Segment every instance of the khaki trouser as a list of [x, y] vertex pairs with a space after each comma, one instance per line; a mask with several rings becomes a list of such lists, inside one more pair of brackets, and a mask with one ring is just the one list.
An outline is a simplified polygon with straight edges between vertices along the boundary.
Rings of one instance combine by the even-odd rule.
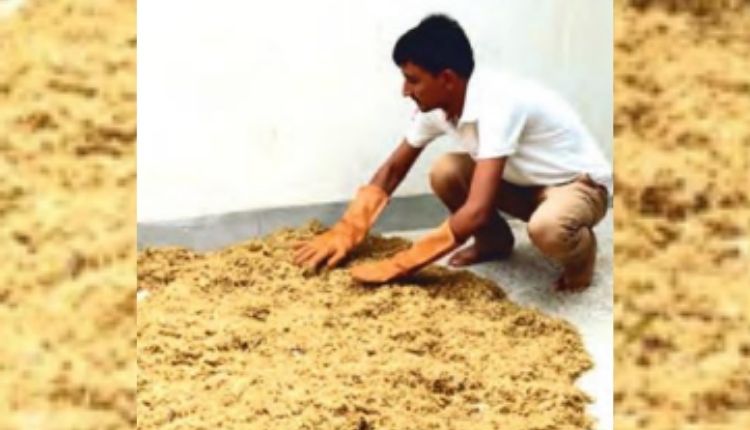
[[[595, 252], [596, 243], [592, 228], [605, 216], [608, 206], [608, 193], [605, 187], [592, 181], [588, 175], [583, 174], [570, 182], [552, 186], [519, 186], [504, 180], [499, 188], [496, 200], [497, 208], [503, 212], [527, 222], [527, 230], [531, 241], [544, 255], [566, 266], [581, 264]], [[456, 195], [449, 197], [457, 201], [466, 201], [475, 163], [466, 153], [453, 153], [444, 155], [436, 161], [431, 170], [430, 177], [433, 188], [439, 194], [449, 190]], [[500, 216], [499, 221], [507, 226], [496, 231], [507, 232], [508, 237], [496, 239], [514, 242], [506, 222]], [[444, 196], [440, 196], [445, 203]]]

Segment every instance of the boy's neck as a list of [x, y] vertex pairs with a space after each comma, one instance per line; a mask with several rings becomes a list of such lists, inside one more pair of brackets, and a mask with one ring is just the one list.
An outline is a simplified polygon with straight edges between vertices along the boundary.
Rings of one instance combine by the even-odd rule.
[[466, 95], [468, 84], [468, 80], [463, 80], [458, 87], [454, 97], [450, 100], [448, 105], [445, 108], [446, 116], [449, 121], [453, 123], [457, 123], [461, 117], [465, 103]]

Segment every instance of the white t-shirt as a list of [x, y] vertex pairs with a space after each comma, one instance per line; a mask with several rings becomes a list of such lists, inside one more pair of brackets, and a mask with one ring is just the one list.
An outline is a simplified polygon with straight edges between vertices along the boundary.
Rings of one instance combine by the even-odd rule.
[[414, 147], [423, 147], [439, 136], [447, 134], [458, 140], [474, 160], [507, 157], [503, 177], [506, 181], [519, 185], [552, 185], [568, 182], [581, 173], [588, 173], [593, 180], [605, 186], [612, 194], [612, 169], [590, 133], [572, 107], [558, 94], [531, 81], [510, 75], [477, 70], [469, 80], [463, 112], [457, 126], [451, 123], [442, 109], [416, 113], [405, 135], [406, 141]]

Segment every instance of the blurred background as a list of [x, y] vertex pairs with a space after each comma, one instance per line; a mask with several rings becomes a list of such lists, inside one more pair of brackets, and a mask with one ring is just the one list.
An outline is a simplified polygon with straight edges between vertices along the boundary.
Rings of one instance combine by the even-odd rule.
[[0, 340], [0, 429], [136, 429], [136, 273], [136, 97], [136, 0], [0, 0]]

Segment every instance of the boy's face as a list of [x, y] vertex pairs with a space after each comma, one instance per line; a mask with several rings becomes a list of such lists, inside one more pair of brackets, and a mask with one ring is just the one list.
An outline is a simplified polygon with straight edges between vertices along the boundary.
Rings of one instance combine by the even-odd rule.
[[410, 62], [407, 62], [400, 66], [402, 72], [404, 76], [403, 95], [414, 100], [421, 112], [426, 112], [435, 109], [444, 105], [448, 94], [445, 80], [441, 78], [440, 73], [436, 76], [421, 67]]

